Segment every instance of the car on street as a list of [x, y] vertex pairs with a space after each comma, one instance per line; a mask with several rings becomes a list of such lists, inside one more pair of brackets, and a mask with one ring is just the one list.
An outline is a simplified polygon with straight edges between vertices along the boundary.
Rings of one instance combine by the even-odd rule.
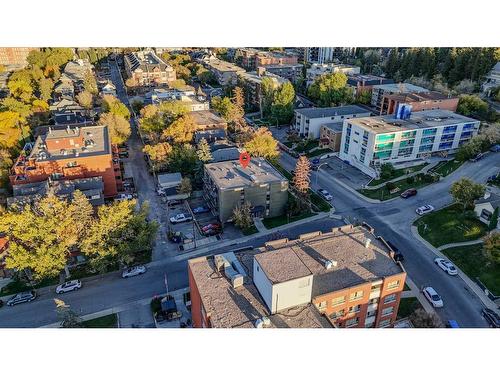
[[434, 211], [434, 207], [431, 205], [426, 205], [419, 207], [416, 209], [416, 213], [419, 215], [423, 215], [430, 212]]
[[137, 276], [145, 273], [146, 271], [146, 267], [142, 265], [138, 265], [136, 266], [130, 267], [122, 271], [122, 278], [127, 278]]
[[433, 288], [429, 286], [430, 287], [424, 287], [422, 291], [427, 300], [433, 305], [433, 307], [439, 308], [444, 306], [443, 302], [441, 298], [438, 294]]
[[319, 158], [316, 158], [312, 159], [312, 164], [315, 165], [316, 165], [320, 163], [320, 159]]
[[500, 328], [500, 316], [494, 311], [488, 308], [483, 308], [482, 313], [482, 315], [488, 323], [492, 328]]
[[460, 327], [457, 321], [455, 320], [448, 320], [446, 323], [446, 327], [449, 328], [460, 328]]
[[193, 220], [193, 217], [190, 215], [185, 213], [181, 213], [170, 217], [169, 220], [172, 224], [174, 224], [186, 222]]
[[204, 205], [196, 207], [193, 209], [193, 213], [197, 214], [201, 213], [205, 213], [210, 211], [209, 207]]
[[450, 275], [454, 276], [459, 274], [455, 266], [449, 261], [442, 258], [435, 258], [434, 261], [441, 269]]
[[33, 301], [37, 296], [36, 292], [33, 289], [32, 291], [22, 292], [15, 295], [7, 301], [6, 305], [9, 306], [13, 306], [17, 304], [29, 302]]
[[67, 292], [74, 291], [79, 289], [83, 286], [80, 280], [71, 280], [57, 286], [55, 290], [57, 294], [61, 294]]
[[417, 195], [417, 190], [413, 188], [411, 188], [406, 190], [400, 195], [400, 197], [405, 199], [409, 198], [409, 197]]
[[404, 259], [404, 257], [400, 250], [391, 242], [390, 241], [386, 241], [387, 243], [394, 252], [394, 260], [397, 261], [403, 261]]
[[137, 198], [137, 194], [133, 193], [122, 193], [120, 194], [119, 194], [115, 197], [115, 201], [120, 201], [131, 200], [135, 198]]
[[325, 200], [330, 201], [334, 198], [333, 197], [327, 190], [323, 189], [318, 189], [318, 192]]
[[490, 151], [493, 152], [500, 152], [500, 144], [496, 144], [492, 146], [491, 145]]
[[476, 162], [484, 158], [485, 154], [483, 153], [479, 153], [479, 154], [474, 157], [475, 158], [469, 159], [473, 162]]

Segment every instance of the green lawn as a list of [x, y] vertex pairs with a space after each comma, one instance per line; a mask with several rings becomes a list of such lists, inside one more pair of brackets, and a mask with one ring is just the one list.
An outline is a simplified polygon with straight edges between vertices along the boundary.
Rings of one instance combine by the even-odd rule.
[[407, 318], [408, 317], [416, 310], [420, 308], [422, 308], [422, 306], [416, 297], [410, 297], [408, 298], [401, 298], [397, 316], [397, 319]]
[[441, 162], [435, 167], [430, 170], [444, 177], [448, 175], [460, 167], [464, 162], [462, 161], [452, 160], [448, 160], [450, 161], [445, 161]]
[[297, 152], [305, 152], [307, 153], [311, 150], [319, 145], [319, 140], [309, 140], [304, 143], [299, 144], [294, 150]]
[[117, 314], [111, 314], [102, 317], [82, 322], [83, 327], [86, 328], [118, 328], [118, 323]]
[[410, 188], [414, 188], [418, 189], [433, 183], [425, 181], [421, 178], [422, 174], [420, 174], [414, 177], [414, 182], [410, 184], [406, 179], [393, 183], [400, 189], [396, 192], [391, 194], [388, 190], [386, 186], [384, 186], [374, 190], [361, 189], [357, 191], [369, 198], [381, 200], [387, 200], [399, 196], [401, 193]]
[[249, 228], [245, 229], [242, 229], [242, 232], [245, 236], [250, 235], [257, 233], [258, 233], [258, 230], [254, 225]]
[[4, 296], [9, 295], [40, 288], [52, 285], [58, 284], [60, 278], [49, 278], [45, 279], [38, 283], [32, 286], [28, 285], [24, 281], [20, 280], [15, 280], [11, 282], [1, 289], [0, 296]]
[[369, 186], [375, 186], [384, 183], [388, 181], [402, 176], [411, 173], [417, 172], [424, 168], [429, 163], [423, 163], [423, 164], [413, 167], [409, 168], [397, 169], [394, 171], [393, 175], [386, 178], [374, 179], [367, 185]]
[[284, 168], [281, 165], [278, 161], [268, 159], [268, 162], [274, 166], [282, 175], [290, 181], [293, 179], [293, 175]]
[[314, 191], [310, 190], [310, 195], [311, 203], [315, 206], [321, 211], [324, 212], [328, 212], [330, 211], [332, 207], [331, 206], [327, 201]]
[[322, 155], [328, 153], [332, 152], [332, 150], [328, 148], [325, 148], [321, 149], [317, 149], [311, 152], [308, 152], [307, 155], [309, 157], [314, 157]]
[[286, 214], [272, 218], [267, 218], [263, 219], [263, 223], [266, 228], [269, 229], [277, 227], [283, 225], [309, 217], [316, 215], [315, 213], [303, 213], [303, 214], [296, 216], [290, 217], [289, 222]]
[[[474, 217], [467, 216], [459, 205], [456, 204], [425, 215], [413, 223], [417, 225], [419, 234], [430, 243], [436, 247], [447, 244], [452, 243], [469, 241], [479, 239], [487, 233], [487, 226]], [[427, 223], [427, 229], [424, 228]]]
[[443, 253], [451, 260], [466, 274], [473, 280], [477, 278], [495, 295], [500, 295], [500, 265], [489, 262], [487, 258], [483, 254], [482, 244], [477, 244], [468, 246], [451, 248], [444, 250]]

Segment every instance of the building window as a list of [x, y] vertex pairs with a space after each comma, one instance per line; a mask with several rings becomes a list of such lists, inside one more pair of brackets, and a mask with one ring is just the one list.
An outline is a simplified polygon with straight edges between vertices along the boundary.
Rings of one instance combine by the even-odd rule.
[[394, 280], [396, 281], [392, 281], [387, 284], [387, 290], [395, 289], [399, 287], [400, 283], [400, 280]]
[[380, 322], [379, 327], [386, 327], [390, 325], [391, 323], [391, 319], [386, 319], [381, 321]]
[[358, 300], [362, 298], [364, 293], [362, 292], [364, 291], [357, 291], [355, 292], [350, 294], [350, 301], [353, 301]]
[[383, 285], [379, 284], [376, 284], [378, 285], [373, 285], [372, 284], [371, 289], [372, 294], [373, 292], [377, 292], [381, 290], [381, 286]]
[[337, 306], [342, 304], [345, 303], [345, 296], [340, 296], [342, 297], [337, 297], [333, 299], [332, 300], [332, 306]]
[[386, 308], [382, 310], [382, 316], [392, 315], [391, 314], [393, 313], [394, 309], [395, 308], [391, 306], [391, 307]]
[[333, 319], [337, 319], [344, 316], [345, 311], [344, 310], [344, 309], [337, 311], [332, 313], [331, 315], [330, 313], [330, 318]]
[[357, 305], [349, 307], [348, 312], [351, 313], [356, 313], [360, 311], [361, 305]]
[[350, 327], [355, 326], [359, 323], [359, 317], [355, 317], [355, 318], [350, 319], [346, 321], [346, 327]]
[[374, 311], [368, 311], [366, 316], [368, 317], [375, 316], [377, 312], [377, 310], [372, 310]]
[[373, 298], [371, 299], [370, 299], [368, 303], [371, 304], [377, 304], [379, 302], [379, 298]]
[[387, 304], [395, 301], [396, 299], [396, 294], [393, 294], [386, 296], [384, 300], [384, 304]]
[[318, 303], [316, 303], [316, 307], [317, 307], [319, 311], [324, 311], [326, 309], [327, 305], [327, 301], [322, 301]]

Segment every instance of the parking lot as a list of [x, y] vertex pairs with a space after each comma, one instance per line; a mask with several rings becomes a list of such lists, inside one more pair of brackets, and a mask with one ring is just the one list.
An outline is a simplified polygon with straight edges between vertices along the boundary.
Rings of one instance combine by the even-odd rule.
[[340, 159], [335, 156], [325, 159], [321, 160], [321, 163], [327, 163], [327, 167], [320, 168], [334, 177], [340, 180], [355, 189], [360, 189], [370, 181], [371, 177], [363, 173], [356, 168], [344, 162]]

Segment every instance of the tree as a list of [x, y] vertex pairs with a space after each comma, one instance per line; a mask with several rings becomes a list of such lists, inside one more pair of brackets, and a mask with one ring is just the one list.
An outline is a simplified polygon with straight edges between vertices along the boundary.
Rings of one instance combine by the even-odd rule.
[[145, 152], [149, 157], [149, 158], [153, 163], [153, 168], [156, 170], [160, 170], [166, 167], [169, 157], [172, 152], [172, 147], [169, 143], [161, 142], [154, 145], [147, 145], [143, 148], [143, 152]]
[[98, 122], [99, 125], [103, 125], [107, 126], [110, 136], [112, 144], [121, 144], [127, 141], [131, 133], [131, 129], [130, 124], [125, 118], [112, 113], [103, 113]]
[[70, 305], [67, 305], [64, 301], [60, 299], [54, 298], [54, 301], [56, 305], [56, 309], [58, 317], [61, 322], [60, 324], [60, 328], [79, 328], [83, 327], [82, 322], [78, 315], [70, 309]]
[[234, 105], [231, 100], [230, 98], [226, 97], [222, 98], [218, 96], [216, 96], [211, 99], [211, 108], [220, 114], [220, 116], [224, 118], [225, 120], [229, 122], [232, 118], [232, 114], [234, 113]]
[[132, 89], [137, 87], [138, 86], [138, 82], [135, 78], [131, 77], [125, 81], [125, 83], [126, 87]]
[[176, 80], [169, 82], [169, 87], [173, 89], [180, 89], [185, 87], [186, 85], [186, 83], [184, 79], [176, 79]]
[[21, 138], [24, 125], [19, 125], [22, 120], [19, 114], [15, 112], [9, 111], [0, 112], [0, 149], [12, 149], [16, 147], [19, 143], [19, 139]]
[[97, 218], [94, 218], [86, 236], [81, 243], [81, 250], [88, 259], [92, 267], [100, 272], [104, 272], [117, 263], [124, 265], [131, 264], [139, 253], [150, 250], [151, 251], [158, 227], [157, 222], [149, 222], [147, 219], [149, 208], [148, 204], [144, 203], [137, 212], [135, 209], [136, 200], [128, 200], [98, 207]]
[[191, 111], [186, 103], [179, 100], [174, 101], [166, 101], [160, 104], [159, 110], [163, 117], [163, 120], [166, 126], [170, 125], [176, 120]]
[[243, 230], [247, 229], [253, 226], [253, 219], [251, 213], [251, 206], [249, 202], [246, 202], [241, 205], [236, 206], [233, 210], [232, 218], [235, 224], [235, 226]]
[[0, 109], [3, 111], [11, 111], [16, 113], [19, 115], [19, 119], [24, 123], [32, 113], [32, 109], [30, 105], [23, 102], [12, 97], [8, 97], [2, 100]]
[[178, 188], [178, 193], [181, 194], [185, 194], [190, 195], [192, 191], [192, 188], [191, 181], [188, 177], [184, 177], [181, 179], [181, 183]]
[[487, 258], [491, 261], [497, 264], [500, 264], [500, 233], [496, 232], [493, 232], [489, 234], [484, 243], [484, 251]]
[[261, 81], [261, 101], [260, 105], [263, 116], [266, 117], [271, 113], [271, 109], [274, 99], [275, 91], [277, 84], [277, 82], [269, 77], [264, 77]]
[[143, 102], [139, 100], [133, 100], [131, 103], [132, 110], [136, 113], [136, 114], [140, 112], [144, 106], [145, 106]]
[[293, 177], [293, 183], [295, 188], [301, 195], [305, 196], [308, 194], [310, 183], [310, 164], [309, 159], [305, 156], [300, 156], [297, 161], [295, 169], [295, 173]]
[[196, 173], [199, 161], [197, 156], [195, 147], [188, 143], [182, 143], [173, 145], [173, 149], [168, 161], [168, 170], [173, 173], [177, 172], [194, 177]]
[[499, 208], [497, 207], [496, 207], [490, 219], [489, 226], [489, 230], [491, 231], [496, 229], [498, 225]]
[[254, 157], [275, 158], [279, 156], [278, 146], [278, 142], [274, 139], [271, 133], [267, 128], [261, 127], [254, 133], [251, 140], [245, 143], [244, 147], [247, 152]]
[[30, 101], [33, 95], [34, 89], [33, 85], [34, 85], [31, 73], [29, 70], [24, 69], [15, 72], [11, 74], [8, 81], [7, 86], [11, 95], [15, 98], [19, 99], [26, 103]]
[[202, 138], [198, 144], [197, 147], [197, 151], [196, 151], [198, 158], [201, 162], [205, 164], [213, 159], [211, 152], [210, 147], [206, 139]]
[[293, 112], [295, 96], [295, 91], [292, 84], [287, 81], [278, 88], [275, 93], [273, 101], [271, 107], [271, 115], [276, 118], [279, 124], [289, 124], [293, 117]]
[[369, 105], [371, 102], [371, 98], [372, 96], [370, 91], [368, 90], [362, 90], [358, 89], [356, 96], [356, 103], [367, 105]]
[[477, 96], [475, 95], [460, 95], [459, 102], [457, 108], [457, 112], [465, 116], [484, 116], [488, 111], [488, 104]]
[[460, 161], [465, 161], [470, 159], [474, 157], [480, 153], [482, 149], [482, 141], [481, 136], [476, 136], [466, 143], [460, 146], [458, 150], [456, 155], [456, 159]]
[[411, 321], [415, 328], [442, 328], [443, 326], [442, 322], [438, 315], [434, 313], [427, 313], [424, 309], [420, 308], [412, 313], [409, 317]]
[[93, 73], [90, 71], [86, 71], [84, 74], [83, 79], [83, 83], [85, 91], [87, 91], [94, 95], [98, 93], [97, 83]]
[[51, 99], [54, 86], [54, 82], [52, 79], [48, 78], [42, 78], [38, 83], [38, 90], [40, 99], [47, 101]]
[[395, 171], [395, 170], [394, 166], [390, 163], [385, 163], [381, 165], [381, 172], [380, 177], [383, 179], [389, 179], [394, 175]]
[[130, 112], [126, 106], [117, 98], [111, 95], [104, 95], [102, 101], [102, 107], [104, 112], [108, 112], [118, 116], [120, 116], [128, 120], [130, 119]]
[[163, 131], [163, 136], [167, 139], [171, 140], [175, 143], [182, 143], [191, 142], [193, 138], [193, 134], [196, 129], [196, 124], [191, 116], [182, 116], [176, 120], [169, 126]]
[[9, 179], [10, 171], [11, 168], [13, 164], [13, 160], [8, 150], [0, 148], [0, 187], [7, 188]]
[[70, 250], [80, 242], [85, 234], [86, 224], [90, 222], [90, 217], [92, 213], [92, 208], [90, 204], [80, 191], [75, 191], [74, 196], [75, 204], [68, 201], [52, 196], [45, 197], [31, 205], [27, 205], [23, 207], [14, 207], [0, 215], [0, 232], [6, 233], [9, 239], [9, 252], [6, 262], [7, 268], [30, 272], [36, 280], [57, 276], [65, 267]]
[[92, 109], [93, 103], [93, 94], [88, 91], [83, 91], [78, 94], [76, 98], [79, 104], [83, 107], [88, 110]]
[[471, 180], [467, 178], [461, 178], [461, 179], [453, 183], [450, 189], [450, 192], [456, 202], [462, 205], [464, 212], [467, 208], [472, 206], [475, 200], [480, 198], [484, 195], [485, 191], [485, 187], [483, 185], [475, 183]]
[[310, 86], [308, 90], [308, 94], [313, 100], [317, 101], [320, 106], [335, 106], [347, 103], [351, 103], [353, 101], [354, 93], [352, 89], [346, 86], [347, 82], [347, 76], [341, 72], [337, 72], [319, 76]]

